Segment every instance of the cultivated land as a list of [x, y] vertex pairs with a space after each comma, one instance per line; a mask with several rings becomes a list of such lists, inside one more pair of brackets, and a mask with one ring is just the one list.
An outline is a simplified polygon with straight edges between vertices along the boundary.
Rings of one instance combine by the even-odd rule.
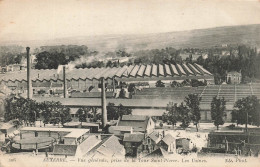
[[189, 31], [172, 32], [164, 33], [151, 34], [141, 35], [107, 35], [103, 36], [75, 37], [56, 39], [57, 40], [42, 41], [38, 40], [34, 41], [2, 41], [0, 45], [8, 45], [15, 44], [23, 46], [27, 46], [36, 47], [47, 45], [66, 45], [70, 44], [83, 45], [87, 45], [90, 49], [94, 49], [102, 52], [112, 51], [124, 48], [129, 51], [135, 51], [149, 49], [158, 49], [167, 47], [182, 48], [206, 48], [224, 44], [246, 44], [254, 46], [260, 46], [260, 25], [247, 25], [243, 26], [231, 26], [214, 28], [193, 30]]

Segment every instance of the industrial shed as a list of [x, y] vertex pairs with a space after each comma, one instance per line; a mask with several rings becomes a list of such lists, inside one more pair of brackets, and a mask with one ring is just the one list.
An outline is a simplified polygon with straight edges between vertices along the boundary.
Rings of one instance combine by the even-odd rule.
[[[81, 91], [86, 90], [91, 86], [94, 86], [94, 88], [98, 88], [99, 80], [104, 77], [108, 85], [112, 85], [114, 80], [118, 82], [134, 83], [147, 82], [149, 83], [150, 87], [155, 87], [155, 81], [161, 80], [166, 82], [170, 82], [174, 80], [181, 81], [187, 79], [191, 79], [206, 80], [210, 83], [214, 83], [214, 78], [212, 74], [201, 66], [195, 63], [193, 64], [188, 63], [186, 64], [163, 64], [133, 65], [120, 67], [106, 68], [92, 68], [78, 69], [66, 70], [66, 77], [68, 88], [69, 88]], [[63, 78], [63, 73], [55, 69], [51, 69], [39, 70], [31, 69], [31, 78], [33, 85], [40, 85], [39, 83], [45, 82], [49, 82], [57, 84], [62, 84]], [[0, 76], [0, 83], [3, 83], [9, 87], [15, 88], [18, 90], [25, 90], [27, 81], [27, 75], [26, 71], [16, 71], [12, 72], [8, 72]]]

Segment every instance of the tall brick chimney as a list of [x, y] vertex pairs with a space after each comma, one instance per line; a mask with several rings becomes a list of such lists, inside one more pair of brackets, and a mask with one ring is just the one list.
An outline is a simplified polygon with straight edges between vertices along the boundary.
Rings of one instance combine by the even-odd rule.
[[101, 101], [102, 105], [101, 103], [102, 107], [102, 127], [104, 128], [106, 126], [107, 122], [107, 117], [106, 102], [106, 97], [105, 86], [105, 82], [104, 78], [101, 78], [101, 99], [102, 97]]
[[67, 87], [66, 74], [66, 68], [64, 64], [63, 69], [63, 92], [64, 98], [67, 98]]
[[31, 65], [30, 52], [30, 48], [28, 47], [26, 47], [27, 55], [27, 98], [30, 99], [32, 98], [32, 89], [31, 74]]

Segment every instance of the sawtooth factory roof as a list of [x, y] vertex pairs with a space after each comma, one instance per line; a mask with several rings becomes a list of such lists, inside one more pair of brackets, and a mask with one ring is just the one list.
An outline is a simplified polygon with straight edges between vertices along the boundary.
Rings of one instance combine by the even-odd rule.
[[[87, 80], [85, 79], [92, 80], [94, 79], [98, 80], [101, 78], [110, 79], [114, 77], [117, 78], [140, 78], [169, 77], [192, 76], [212, 76], [212, 74], [200, 65], [195, 63], [192, 64], [188, 63], [186, 64], [161, 64], [157, 65], [153, 64], [147, 65], [133, 65], [120, 67], [106, 68], [95, 68], [75, 69], [66, 71], [66, 76], [67, 80]], [[55, 81], [59, 80], [63, 80], [63, 76], [62, 72], [60, 73], [55, 69], [51, 69], [39, 70], [31, 69], [31, 79], [34, 81], [42, 81], [46, 80], [47, 81], [51, 80]], [[21, 82], [26, 81], [27, 71], [15, 71], [13, 72], [8, 72], [0, 76], [0, 82], [3, 81], [7, 82], [10, 81], [14, 82], [17, 81]]]

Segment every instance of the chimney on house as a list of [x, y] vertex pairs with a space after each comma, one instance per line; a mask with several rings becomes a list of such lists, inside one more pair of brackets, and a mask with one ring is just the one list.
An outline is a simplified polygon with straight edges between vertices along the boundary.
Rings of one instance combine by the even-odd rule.
[[107, 122], [107, 117], [106, 102], [106, 98], [105, 85], [105, 81], [103, 77], [101, 79], [101, 99], [102, 97], [101, 101], [102, 105], [101, 103], [102, 107], [102, 127], [104, 128], [106, 126]]
[[26, 47], [27, 55], [27, 98], [30, 99], [32, 98], [32, 89], [31, 74], [31, 68], [30, 53], [30, 48], [28, 47]]
[[162, 138], [166, 137], [165, 136], [165, 131], [163, 129], [162, 134]]
[[66, 74], [66, 66], [63, 66], [63, 90], [64, 98], [67, 98], [67, 87]]

